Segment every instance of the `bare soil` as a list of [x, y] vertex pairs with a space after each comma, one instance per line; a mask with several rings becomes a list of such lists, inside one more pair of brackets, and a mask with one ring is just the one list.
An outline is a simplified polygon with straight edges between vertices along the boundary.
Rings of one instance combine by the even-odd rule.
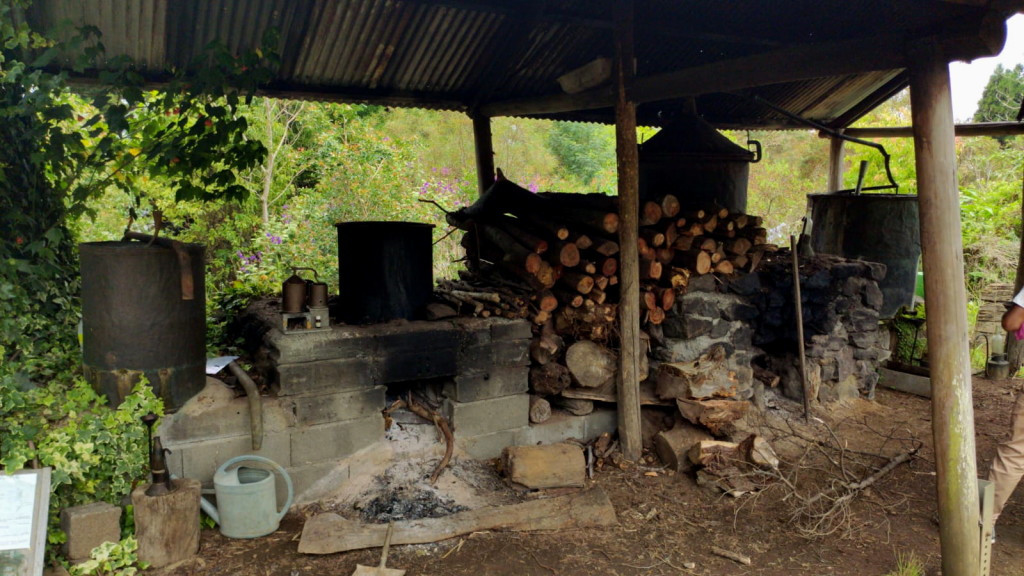
[[[803, 428], [797, 405], [773, 397], [767, 418], [750, 425], [772, 440], [783, 462], [779, 472], [806, 497], [828, 487], [837, 468], [861, 479], [893, 457], [920, 444], [920, 452], [857, 495], [830, 524], [811, 527], [806, 518], [794, 518], [799, 500], [783, 481], [762, 482], [762, 490], [737, 497], [727, 496], [714, 487], [699, 487], [693, 474], [669, 474], [649, 457], [641, 466], [618, 467], [607, 461], [590, 483], [606, 492], [617, 510], [618, 527], [559, 533], [478, 533], [433, 544], [391, 547], [387, 565], [413, 575], [493, 575], [497, 576], [735, 574], [777, 576], [794, 574], [883, 575], [895, 570], [899, 557], [913, 553], [923, 564], [927, 574], [940, 574], [930, 400], [879, 388], [875, 401], [857, 400], [816, 410], [817, 422]], [[278, 532], [253, 540], [229, 540], [214, 530], [204, 530], [198, 557], [155, 574], [296, 576], [353, 573], [357, 564], [377, 566], [380, 548], [318, 557], [296, 552], [304, 519], [326, 508], [357, 519], [361, 511], [345, 502], [308, 506], [285, 517]], [[1008, 436], [1010, 411], [1019, 381], [974, 379], [974, 397], [979, 475], [985, 476], [997, 442]], [[993, 549], [993, 574], [1024, 576], [1024, 495], [1013, 496], [998, 525], [998, 542]], [[826, 452], [812, 442], [793, 441], [795, 434], [846, 447], [840, 461], [826, 462]], [[479, 482], [495, 492], [495, 501], [506, 502], [525, 497], [499, 482]], [[749, 567], [712, 553], [713, 546], [749, 556]], [[859, 468], [858, 461], [871, 463], [868, 468]]]

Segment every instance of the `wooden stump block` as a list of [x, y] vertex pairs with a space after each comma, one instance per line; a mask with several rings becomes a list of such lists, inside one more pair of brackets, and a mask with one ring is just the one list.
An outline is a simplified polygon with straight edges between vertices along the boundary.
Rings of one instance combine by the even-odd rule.
[[138, 559], [149, 563], [152, 568], [160, 568], [188, 559], [197, 553], [199, 546], [200, 523], [199, 514], [200, 482], [194, 479], [183, 478], [172, 480], [177, 490], [161, 496], [146, 496], [145, 491], [150, 485], [139, 485], [132, 491], [131, 498], [134, 508], [136, 536], [138, 543]]
[[504, 449], [502, 456], [502, 466], [504, 473], [511, 481], [533, 489], [565, 487], [583, 487], [585, 479], [586, 467], [583, 451], [579, 446], [565, 443], [531, 446], [511, 446]]

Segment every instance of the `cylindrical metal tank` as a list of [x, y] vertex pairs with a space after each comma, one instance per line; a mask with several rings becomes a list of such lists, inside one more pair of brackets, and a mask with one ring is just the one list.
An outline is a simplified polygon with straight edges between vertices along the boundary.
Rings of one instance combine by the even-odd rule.
[[80, 245], [83, 321], [83, 359], [86, 378], [97, 391], [107, 396], [113, 406], [119, 404], [144, 375], [156, 394], [163, 399], [168, 410], [176, 410], [205, 386], [205, 341], [206, 321], [203, 245], [184, 244], [189, 256], [192, 286], [192, 300], [183, 299], [182, 271], [178, 256], [172, 248], [136, 242], [93, 242]]
[[666, 194], [672, 194], [677, 197], [684, 211], [703, 209], [715, 204], [739, 212], [746, 212], [749, 164], [759, 160], [754, 153], [735, 144], [697, 116], [683, 115], [639, 146], [639, 196], [645, 200], [655, 200]]
[[339, 283], [340, 302], [339, 315], [344, 323], [360, 325], [383, 322], [394, 319], [416, 319], [429, 301], [433, 290], [432, 263], [432, 235], [433, 225], [413, 222], [344, 222], [336, 224], [338, 235]]
[[887, 266], [886, 277], [878, 284], [885, 297], [881, 313], [882, 318], [890, 318], [903, 306], [912, 306], [917, 276], [918, 263], [921, 255], [918, 199], [916, 195], [872, 194], [813, 194], [808, 196], [811, 205], [812, 223], [812, 246], [815, 252], [882, 263]]

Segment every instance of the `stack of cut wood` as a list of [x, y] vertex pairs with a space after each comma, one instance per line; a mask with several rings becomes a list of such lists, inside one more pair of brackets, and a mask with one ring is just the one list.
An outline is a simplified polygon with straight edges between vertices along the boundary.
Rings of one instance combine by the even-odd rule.
[[[447, 215], [450, 223], [466, 231], [463, 240], [470, 272], [462, 280], [475, 284], [478, 279], [515, 293], [506, 299], [500, 291], [468, 290], [487, 293], [486, 298], [453, 293], [440, 295], [477, 315], [528, 316], [539, 326], [554, 318], [557, 332], [579, 339], [607, 341], [615, 334], [619, 283], [618, 198], [597, 194], [534, 193], [501, 178], [474, 205]], [[719, 207], [682, 213], [677, 197], [667, 195], [640, 206], [638, 247], [640, 260], [641, 308], [646, 323], [660, 324], [692, 276], [714, 273], [726, 275], [757, 269], [764, 252], [775, 248], [766, 243], [766, 232], [759, 217], [736, 213]]]

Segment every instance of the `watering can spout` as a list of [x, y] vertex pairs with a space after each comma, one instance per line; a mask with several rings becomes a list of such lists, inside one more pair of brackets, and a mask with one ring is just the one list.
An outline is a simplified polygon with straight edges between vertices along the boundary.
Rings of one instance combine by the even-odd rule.
[[[277, 530], [280, 521], [290, 508], [294, 495], [293, 484], [287, 472], [279, 465], [263, 456], [247, 455], [233, 458], [222, 464], [214, 474], [214, 493], [217, 500], [217, 506], [204, 498], [200, 498], [200, 508], [219, 525], [221, 533], [230, 538], [254, 538], [269, 534]], [[287, 490], [287, 500], [278, 511], [275, 471], [284, 479]], [[269, 465], [274, 469], [250, 468], [238, 464], [253, 462]]]

